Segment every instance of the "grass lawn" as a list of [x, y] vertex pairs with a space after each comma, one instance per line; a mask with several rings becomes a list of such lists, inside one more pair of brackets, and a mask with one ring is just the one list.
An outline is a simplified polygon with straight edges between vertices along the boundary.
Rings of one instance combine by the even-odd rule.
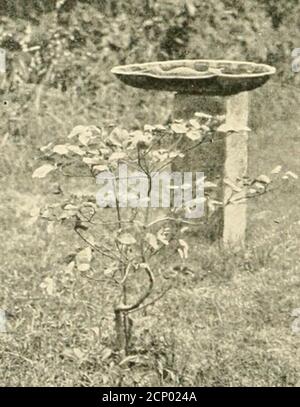
[[[30, 177], [37, 164], [38, 148], [52, 140], [59, 141], [77, 124], [120, 123], [125, 127], [138, 127], [145, 122], [156, 123], [164, 121], [172, 109], [170, 95], [159, 95], [126, 88], [114, 81], [100, 90], [96, 100], [50, 91], [43, 93], [39, 113], [33, 104], [21, 119], [21, 125], [26, 127], [26, 135], [20, 139], [6, 138], [0, 147], [0, 225], [1, 229], [0, 290], [0, 308], [10, 310], [9, 333], [0, 335], [0, 386], [133, 386], [300, 386], [300, 336], [293, 333], [291, 312], [300, 306], [300, 264], [299, 255], [300, 221], [299, 206], [300, 190], [299, 181], [283, 183], [280, 189], [249, 203], [248, 247], [241, 253], [224, 252], [215, 245], [205, 243], [200, 236], [190, 238], [191, 253], [187, 272], [184, 268], [173, 277], [173, 263], [166, 258], [157, 265], [157, 273], [167, 270], [169, 274], [160, 279], [163, 287], [173, 281], [173, 288], [157, 303], [139, 314], [134, 314], [134, 349], [136, 357], [119, 364], [112, 349], [113, 335], [112, 303], [117, 289], [103, 274], [104, 264], [102, 259], [96, 259], [91, 274], [82, 275], [68, 265], [76, 251], [84, 245], [66, 228], [55, 227], [51, 231], [43, 221], [33, 222], [33, 213], [47, 201], [56, 199], [53, 190], [56, 180], [35, 181]], [[262, 174], [279, 165], [300, 175], [300, 130], [299, 99], [287, 89], [267, 85], [264, 92], [253, 92], [253, 131], [250, 137], [250, 174]], [[81, 189], [83, 182], [66, 179], [60, 182], [64, 190]], [[2, 116], [1, 130], [5, 135], [5, 111]]]

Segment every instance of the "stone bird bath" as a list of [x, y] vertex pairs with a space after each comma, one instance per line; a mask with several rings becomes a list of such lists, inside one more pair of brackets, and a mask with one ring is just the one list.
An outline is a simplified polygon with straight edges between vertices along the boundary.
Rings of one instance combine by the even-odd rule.
[[[121, 81], [130, 86], [150, 90], [175, 92], [173, 119], [191, 119], [195, 112], [204, 112], [212, 115], [225, 114], [225, 123], [218, 129], [222, 136], [217, 143], [206, 146], [200, 145], [199, 149], [187, 154], [183, 160], [175, 163], [176, 170], [187, 171], [203, 171], [205, 176], [209, 179], [225, 179], [234, 184], [246, 177], [248, 161], [248, 136], [249, 92], [265, 84], [276, 71], [273, 67], [267, 65], [248, 62], [217, 60], [177, 60], [170, 61], [136, 64], [114, 67], [112, 71]], [[244, 203], [224, 205], [218, 212], [216, 217], [205, 221], [204, 231], [213, 240], [222, 236], [224, 245], [231, 246], [243, 245], [245, 241], [247, 205]], [[225, 183], [219, 187], [217, 196], [223, 203], [227, 195], [232, 193], [232, 186]]]

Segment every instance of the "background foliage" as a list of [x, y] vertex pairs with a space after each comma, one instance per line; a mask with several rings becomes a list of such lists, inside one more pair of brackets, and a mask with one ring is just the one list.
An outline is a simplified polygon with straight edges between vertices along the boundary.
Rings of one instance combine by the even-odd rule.
[[77, 0], [55, 1], [17, 1], [11, 2], [2, 0], [0, 6], [1, 19], [0, 46], [8, 50], [10, 57], [10, 80], [12, 86], [21, 81], [28, 83], [35, 83], [43, 81], [63, 89], [73, 86], [78, 90], [93, 90], [110, 79], [109, 68], [115, 64], [181, 58], [197, 58], [238, 59], [269, 63], [276, 66], [279, 72], [278, 79], [285, 82], [294, 82], [296, 78], [291, 71], [291, 50], [300, 43], [300, 35], [297, 29], [300, 13], [299, 0], [293, 0], [288, 2], [268, 0], [263, 1], [251, 0], [242, 1], [230, 0], [198, 1], [194, 0], [181, 0], [81, 1]]

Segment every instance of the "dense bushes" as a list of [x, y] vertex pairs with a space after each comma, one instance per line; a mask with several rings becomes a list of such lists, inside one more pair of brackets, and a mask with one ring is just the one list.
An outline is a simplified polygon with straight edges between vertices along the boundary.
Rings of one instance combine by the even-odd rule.
[[64, 89], [71, 86], [93, 90], [101, 82], [109, 80], [108, 73], [110, 67], [116, 64], [164, 59], [189, 58], [221, 58], [249, 60], [274, 64], [278, 69], [280, 79], [288, 83], [297, 79], [291, 70], [291, 51], [300, 44], [300, 34], [296, 31], [300, 6], [298, 0], [288, 2], [269, 0], [262, 1], [248, 0], [242, 2], [234, 0], [217, 0], [206, 2], [195, 0], [167, 0], [96, 1], [92, 0], [79, 1], [73, 0], [47, 1], [33, 0], [25, 2], [1, 0], [0, 5], [1, 24], [0, 33], [0, 46], [8, 50], [9, 79], [7, 85], [11, 87], [21, 82], [34, 83], [45, 82]]

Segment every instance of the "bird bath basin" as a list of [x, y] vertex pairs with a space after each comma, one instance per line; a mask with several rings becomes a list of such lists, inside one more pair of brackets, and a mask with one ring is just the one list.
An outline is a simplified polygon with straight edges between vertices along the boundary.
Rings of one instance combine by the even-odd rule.
[[[166, 91], [176, 92], [173, 111], [173, 119], [180, 119], [189, 120], [199, 111], [213, 115], [226, 114], [226, 121], [218, 130], [219, 139], [214, 143], [205, 146], [201, 145], [190, 153], [185, 154], [183, 160], [175, 163], [174, 171], [202, 171], [210, 178], [225, 180], [220, 183], [217, 193], [218, 200], [224, 203], [214, 219], [204, 219], [204, 226], [200, 233], [209, 231], [208, 235], [214, 240], [222, 236], [223, 244], [231, 246], [244, 245], [247, 221], [247, 206], [245, 202], [238, 204], [226, 204], [226, 198], [232, 194], [232, 185], [247, 176], [248, 158], [248, 136], [249, 92], [265, 84], [276, 71], [274, 67], [268, 65], [249, 62], [218, 60], [177, 60], [136, 64], [114, 67], [111, 72], [126, 85], [147, 90]], [[184, 142], [189, 143], [189, 139]]]
[[249, 91], [261, 86], [276, 72], [275, 68], [267, 65], [248, 62], [240, 62], [217, 60], [180, 60], [176, 61], [170, 61], [136, 64], [114, 67], [112, 71], [121, 81], [130, 86], [151, 90], [170, 91], [181, 93], [208, 96], [228, 96], [237, 94], [244, 91]]

